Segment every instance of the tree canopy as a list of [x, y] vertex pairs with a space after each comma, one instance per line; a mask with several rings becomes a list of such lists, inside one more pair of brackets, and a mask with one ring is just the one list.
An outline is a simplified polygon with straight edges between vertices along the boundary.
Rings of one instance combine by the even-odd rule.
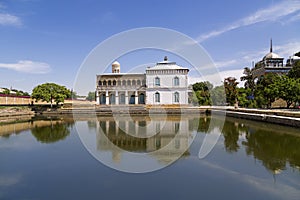
[[86, 100], [91, 101], [95, 101], [95, 92], [89, 92], [87, 98], [86, 96]]
[[294, 65], [290, 71], [289, 70], [288, 76], [291, 78], [300, 78], [300, 61], [296, 61]]
[[67, 98], [70, 98], [71, 94], [70, 90], [69, 90], [64, 86], [59, 85], [54, 83], [45, 83], [35, 87], [32, 92], [32, 98], [33, 98], [37, 101], [41, 100], [42, 101], [50, 102], [52, 108], [53, 101], [54, 102], [58, 105], [61, 102], [65, 102], [63, 101]]

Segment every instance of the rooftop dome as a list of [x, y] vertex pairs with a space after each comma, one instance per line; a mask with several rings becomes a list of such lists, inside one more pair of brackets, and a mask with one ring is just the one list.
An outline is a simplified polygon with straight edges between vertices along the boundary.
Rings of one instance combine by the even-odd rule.
[[266, 54], [263, 58], [263, 60], [270, 59], [284, 59], [281, 57], [277, 54], [273, 52], [272, 42], [272, 38], [270, 41], [270, 52]]
[[149, 70], [172, 70], [183, 69], [187, 69], [189, 68], [185, 68], [180, 66], [175, 63], [177, 62], [172, 62], [168, 61], [167, 55], [166, 57], [165, 55], [164, 60], [165, 61], [159, 62], [154, 66], [150, 68], [146, 69]]
[[111, 64], [114, 66], [120, 66], [120, 63], [117, 61], [115, 61]]
[[120, 73], [120, 63], [118, 61], [114, 61], [112, 64], [112, 73]]
[[267, 53], [264, 57], [263, 60], [268, 59], [274, 59], [281, 58], [279, 55], [273, 52], [271, 52]]

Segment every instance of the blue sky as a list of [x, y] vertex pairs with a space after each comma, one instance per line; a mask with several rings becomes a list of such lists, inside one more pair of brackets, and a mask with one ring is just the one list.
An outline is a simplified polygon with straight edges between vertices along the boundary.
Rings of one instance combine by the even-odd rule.
[[[245, 66], [251, 66], [251, 61], [258, 62], [269, 50], [269, 43], [271, 36], [273, 40], [273, 50], [286, 59], [294, 53], [300, 51], [300, 1], [254, 0], [250, 1], [233, 0], [227, 1], [215, 0], [205, 1], [189, 0], [181, 1], [169, 0], [161, 1], [157, 0], [147, 1], [120, 1], [80, 0], [76, 1], [66, 0], [0, 0], [0, 87], [11, 87], [29, 92], [38, 84], [46, 82], [54, 82], [72, 88], [78, 70], [82, 62], [93, 48], [111, 36], [120, 32], [135, 28], [150, 27], [161, 27], [176, 30], [194, 39], [206, 49], [218, 68], [222, 77], [233, 76], [239, 78]], [[131, 66], [160, 61], [159, 57], [163, 58], [164, 52], [157, 52], [145, 56], [131, 56], [121, 59], [121, 67], [125, 66], [123, 71], [129, 71]], [[182, 65], [186, 65], [171, 55], [171, 59]]]

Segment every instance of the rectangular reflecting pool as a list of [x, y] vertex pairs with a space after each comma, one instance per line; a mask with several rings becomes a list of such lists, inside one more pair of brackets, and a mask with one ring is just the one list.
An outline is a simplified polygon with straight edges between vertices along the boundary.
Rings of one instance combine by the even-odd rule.
[[0, 123], [0, 199], [136, 199], [265, 199], [300, 199], [300, 129], [226, 117], [225, 122], [217, 117], [184, 115], [180, 116], [129, 116], [99, 117], [95, 118], [83, 116], [77, 119], [69, 118], [33, 118], [12, 123]]

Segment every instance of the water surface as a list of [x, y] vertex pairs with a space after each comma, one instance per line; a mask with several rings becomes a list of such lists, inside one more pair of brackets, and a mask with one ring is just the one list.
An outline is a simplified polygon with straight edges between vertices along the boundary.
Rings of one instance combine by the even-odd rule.
[[[123, 118], [117, 119], [108, 117], [95, 119], [83, 118], [77, 121], [68, 118], [64, 119], [32, 119], [28, 121], [0, 125], [0, 199], [300, 199], [300, 136], [299, 129], [232, 118], [227, 118], [224, 127], [220, 126], [216, 123], [213, 129], [209, 128], [211, 118], [207, 116], [196, 117], [190, 116], [180, 117], [171, 115], [164, 123], [159, 117], [150, 119], [146, 117], [137, 117], [130, 120]], [[108, 167], [100, 162], [88, 152], [93, 151], [100, 155], [105, 157], [107, 162], [114, 166], [135, 166], [148, 165], [163, 166], [177, 156], [181, 156], [179, 160], [164, 168], [153, 172], [141, 174], [124, 173]], [[199, 149], [206, 134], [212, 131], [220, 130], [221, 136], [210, 154], [203, 159], [198, 158]], [[147, 157], [144, 162], [138, 163], [130, 162], [130, 153], [151, 153], [169, 146], [171, 149]], [[87, 150], [79, 139], [83, 136], [88, 138], [93, 149]]]

